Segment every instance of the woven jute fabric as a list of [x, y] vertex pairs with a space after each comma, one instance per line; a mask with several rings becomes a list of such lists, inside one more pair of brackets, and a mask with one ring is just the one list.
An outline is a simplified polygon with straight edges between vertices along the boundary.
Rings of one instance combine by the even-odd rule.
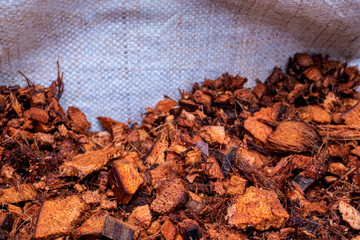
[[191, 83], [219, 77], [221, 73], [240, 74], [249, 79], [249, 87], [253, 86], [256, 78], [263, 81], [274, 66], [283, 67], [289, 56], [300, 51], [327, 54], [358, 65], [360, 54], [360, 2], [335, 0], [313, 1], [280, 0], [276, 1], [256, 0], [229, 0], [225, 1], [205, 0], [156, 0], [140, 1], [104, 0], [100, 1], [88, 0], [5, 0], [0, 2], [0, 83], [26, 85], [25, 79], [18, 73], [18, 69], [36, 84], [49, 85], [56, 77], [58, 59], [64, 73], [65, 91], [61, 103], [66, 108], [71, 105], [77, 106], [86, 113], [95, 131], [100, 129], [96, 116], [108, 116], [120, 121], [134, 120], [139, 121], [145, 107], [154, 106], [165, 94], [175, 99], [179, 97], [178, 89], [190, 89]]

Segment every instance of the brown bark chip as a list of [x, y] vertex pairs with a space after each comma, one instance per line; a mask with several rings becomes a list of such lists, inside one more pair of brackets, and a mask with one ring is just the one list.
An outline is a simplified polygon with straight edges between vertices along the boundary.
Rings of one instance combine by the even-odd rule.
[[35, 232], [35, 239], [47, 239], [58, 236], [62, 236], [68, 234], [74, 230], [74, 223], [78, 220], [82, 213], [86, 208], [86, 204], [82, 201], [80, 197], [76, 195], [73, 195], [65, 198], [61, 198], [49, 201], [45, 201], [42, 206], [37, 220]]
[[225, 130], [223, 126], [205, 126], [200, 129], [200, 133], [199, 134], [205, 141], [211, 145], [222, 144], [224, 144], [225, 138]]
[[80, 154], [76, 156], [70, 161], [64, 162], [62, 166], [60, 168], [61, 176], [75, 176], [81, 178], [83, 178], [88, 175], [92, 173], [101, 169], [109, 160], [108, 153], [110, 153], [106, 150], [100, 150], [96, 151], [90, 151], [83, 154]]
[[244, 123], [244, 128], [257, 139], [260, 141], [264, 143], [266, 142], [269, 135], [273, 132], [272, 128], [263, 123], [259, 122], [256, 117], [250, 117], [246, 119]]
[[174, 100], [168, 99], [169, 100], [165, 100], [159, 101], [155, 108], [155, 109], [163, 112], [164, 113], [169, 113], [172, 108], [176, 105], [176, 102]]
[[37, 121], [41, 122], [42, 123], [47, 123], [49, 121], [49, 117], [48, 112], [40, 108], [34, 107], [33, 107], [28, 110], [24, 112], [24, 114], [25, 116]]
[[115, 218], [110, 216], [106, 216], [105, 218], [102, 235], [110, 239], [115, 240], [132, 240], [136, 231], [136, 227], [130, 224], [121, 221]]
[[305, 106], [307, 107], [303, 107], [298, 110], [298, 115], [300, 119], [306, 122], [316, 122], [322, 124], [329, 124], [331, 121], [331, 115], [326, 111], [322, 108], [318, 106]]
[[168, 219], [166, 219], [166, 220], [162, 226], [161, 229], [161, 233], [165, 240], [176, 240], [178, 235], [179, 235], [178, 230], [172, 222]]
[[9, 189], [0, 190], [0, 204], [6, 204], [15, 203], [32, 200], [37, 196], [37, 192], [36, 192], [34, 187], [30, 184], [24, 184], [17, 187], [7, 188]]
[[71, 125], [74, 130], [78, 132], [83, 132], [90, 128], [91, 126], [91, 125], [87, 120], [86, 115], [79, 109], [75, 107], [72, 107], [70, 106], [67, 111], [67, 113], [71, 121]]
[[168, 138], [166, 132], [163, 132], [159, 137], [152, 147], [149, 154], [146, 159], [146, 163], [151, 164], [149, 165], [157, 164], [161, 163], [165, 161], [165, 152], [169, 145]]
[[178, 224], [180, 229], [180, 231], [185, 238], [185, 239], [200, 240], [202, 236], [199, 225], [196, 221], [190, 219], [186, 219], [184, 220]]
[[152, 211], [162, 214], [164, 214], [170, 212], [174, 210], [178, 207], [185, 204], [187, 199], [187, 192], [181, 181], [182, 180], [177, 179], [173, 180], [170, 180], [163, 183], [156, 195], [156, 199], [152, 202], [150, 207]]
[[138, 171], [133, 164], [129, 163], [124, 163], [124, 164], [114, 167], [111, 171], [109, 175], [109, 183], [117, 199], [118, 203], [123, 204], [127, 204], [138, 189], [143, 183], [144, 181], [140, 175]]
[[228, 189], [227, 190], [227, 194], [232, 195], [242, 195], [244, 192], [247, 181], [247, 180], [239, 176], [235, 175], [233, 176], [231, 176], [229, 183]]
[[278, 228], [282, 227], [287, 219], [289, 218], [289, 214], [285, 210], [278, 199], [277, 195], [272, 191], [251, 187], [246, 190], [245, 195], [236, 197], [235, 203], [228, 208], [227, 215], [228, 223], [233, 226], [239, 229], [254, 228], [260, 231], [266, 230], [271, 227]]
[[143, 205], [145, 206], [140, 206], [134, 209], [130, 215], [129, 218], [128, 222], [141, 228], [149, 228], [152, 220], [152, 216], [150, 210], [149, 205]]
[[109, 214], [105, 211], [99, 211], [93, 215], [88, 219], [76, 230], [76, 234], [75, 235], [77, 239], [97, 239], [101, 237], [104, 225], [105, 219], [105, 217]]
[[341, 115], [341, 118], [344, 119], [346, 125], [358, 127], [360, 127], [360, 102], [357, 103], [357, 104], [349, 109]]
[[351, 227], [356, 230], [360, 230], [360, 214], [358, 210], [357, 210], [352, 206], [344, 201], [340, 201], [339, 206], [339, 210], [342, 215], [343, 219], [347, 222], [348, 222]]

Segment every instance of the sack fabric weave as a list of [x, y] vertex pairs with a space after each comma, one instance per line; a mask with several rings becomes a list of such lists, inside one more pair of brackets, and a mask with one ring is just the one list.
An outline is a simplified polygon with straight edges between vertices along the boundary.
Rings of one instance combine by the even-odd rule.
[[65, 91], [61, 103], [65, 108], [73, 104], [85, 112], [95, 131], [100, 129], [96, 116], [108, 116], [120, 121], [134, 120], [139, 121], [145, 107], [153, 106], [166, 94], [174, 99], [178, 98], [178, 89], [190, 89], [191, 83], [219, 77], [221, 73], [239, 74], [249, 79], [249, 87], [253, 86], [256, 77], [263, 81], [275, 65], [281, 68], [290, 56], [299, 51], [327, 54], [358, 65], [360, 54], [360, 1], [327, 0], [321, 1], [287, 0], [228, 0], [224, 1], [208, 0], [135, 0], [131, 1], [115, 0], [2, 0], [0, 4], [0, 84], [26, 84], [25, 79], [18, 73], [19, 69], [30, 79], [37, 84], [49, 85], [56, 77], [58, 59], [64, 75]]

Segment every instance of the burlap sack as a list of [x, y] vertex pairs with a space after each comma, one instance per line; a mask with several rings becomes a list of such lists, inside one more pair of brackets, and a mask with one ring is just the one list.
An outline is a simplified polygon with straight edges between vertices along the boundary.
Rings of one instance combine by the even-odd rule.
[[141, 120], [140, 115], [146, 106], [154, 106], [165, 94], [174, 98], [178, 98], [178, 89], [189, 89], [192, 83], [207, 78], [214, 79], [224, 72], [239, 73], [249, 79], [250, 87], [256, 78], [264, 81], [274, 65], [283, 67], [289, 56], [299, 51], [327, 54], [358, 64], [360, 41], [360, 2], [354, 1], [327, 0], [323, 1], [303, 1], [281, 0], [275, 1], [257, 0], [229, 0], [225, 1], [205, 0], [135, 0], [131, 1], [115, 0], [6, 0], [0, 2], [0, 84], [27, 84], [17, 71], [21, 69], [34, 83], [48, 85], [56, 78], [57, 71], [56, 60], [60, 61], [61, 68], [64, 73], [65, 91], [61, 102], [64, 106], [75, 105], [84, 111], [93, 125], [93, 130], [100, 129], [95, 116], [108, 116], [121, 121], [132, 119]]

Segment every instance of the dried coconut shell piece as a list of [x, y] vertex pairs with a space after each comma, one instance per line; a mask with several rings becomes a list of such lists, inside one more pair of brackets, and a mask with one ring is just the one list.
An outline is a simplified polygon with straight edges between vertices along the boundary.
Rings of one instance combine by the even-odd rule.
[[113, 119], [108, 117], [104, 117], [100, 116], [101, 117], [97, 117], [98, 120], [105, 129], [109, 132], [113, 131], [112, 130], [112, 127], [118, 124], [125, 124], [118, 121], [114, 120]]
[[30, 97], [30, 102], [31, 106], [44, 105], [46, 104], [45, 94], [40, 92], [35, 94]]
[[191, 199], [187, 202], [186, 207], [188, 209], [190, 209], [194, 211], [198, 214], [202, 214], [207, 208], [208, 207], [204, 204], [200, 202], [193, 199]]
[[350, 145], [340, 145], [330, 144], [332, 145], [328, 145], [327, 149], [328, 153], [331, 157], [338, 157], [344, 159], [348, 157], [350, 150]]
[[343, 165], [345, 164], [338, 162], [334, 163], [330, 163], [328, 167], [330, 169], [328, 169], [331, 174], [339, 176], [343, 176], [348, 170], [348, 168]]
[[325, 137], [329, 140], [335, 140], [337, 141], [342, 140], [347, 141], [356, 140], [360, 140], [360, 127], [356, 127], [344, 125], [318, 125], [320, 126], [316, 126], [316, 129], [318, 133], [319, 133], [321, 137]]
[[37, 141], [38, 144], [42, 146], [54, 146], [55, 142], [55, 139], [53, 135], [52, 134], [48, 134], [39, 132], [34, 134], [34, 140]]
[[158, 221], [160, 220], [156, 220], [155, 222], [154, 220], [150, 227], [146, 232], [150, 235], [155, 235], [160, 233], [161, 229], [161, 227], [162, 227], [160, 222]]
[[[14, 94], [10, 91], [9, 98], [10, 96], [11, 105], [12, 107], [19, 117], [22, 117], [23, 115], [22, 105], [19, 102]], [[5, 100], [4, 98], [2, 102], [5, 102]], [[1, 107], [4, 108], [5, 108], [5, 106]], [[4, 105], [6, 104], [1, 104]]]
[[222, 225], [220, 226], [217, 224], [205, 224], [206, 231], [210, 238], [210, 239], [215, 240], [220, 240], [224, 239], [229, 240], [249, 240], [247, 237], [247, 235], [236, 230], [232, 230]]
[[285, 121], [279, 123], [275, 131], [269, 136], [268, 141], [267, 147], [270, 151], [277, 152], [293, 152], [298, 153], [311, 151], [316, 148], [320, 146], [321, 140], [320, 136], [315, 129], [311, 126], [303, 122], [291, 121]]
[[195, 167], [200, 166], [202, 159], [201, 155], [201, 151], [200, 149], [197, 149], [187, 152], [185, 159], [185, 164], [190, 166]]
[[209, 156], [211, 157], [207, 158], [205, 166], [205, 173], [209, 178], [221, 180], [224, 178], [224, 175], [218, 162], [213, 156]]
[[211, 96], [203, 92], [203, 91], [198, 90], [193, 94], [194, 98], [195, 102], [196, 102], [200, 104], [202, 104], [207, 107], [210, 107], [211, 103]]
[[261, 168], [264, 164], [260, 154], [259, 153], [255, 151], [251, 151], [241, 147], [239, 147], [236, 152], [237, 154], [237, 158], [245, 162], [250, 166], [253, 168], [257, 169]]

